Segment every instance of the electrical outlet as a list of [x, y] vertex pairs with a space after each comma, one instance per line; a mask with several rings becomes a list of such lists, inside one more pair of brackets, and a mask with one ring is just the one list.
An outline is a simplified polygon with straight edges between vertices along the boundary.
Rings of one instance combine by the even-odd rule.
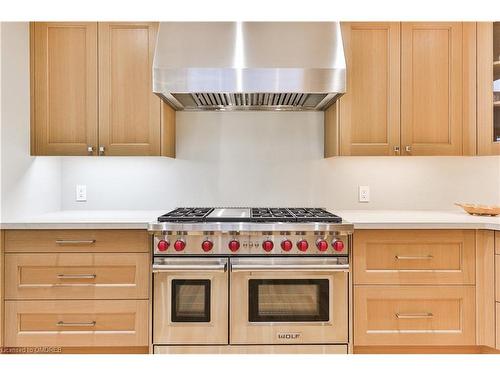
[[79, 202], [83, 202], [87, 201], [87, 198], [86, 185], [76, 185], [76, 201]]
[[359, 202], [361, 202], [365, 203], [370, 201], [370, 190], [369, 186], [359, 186]]

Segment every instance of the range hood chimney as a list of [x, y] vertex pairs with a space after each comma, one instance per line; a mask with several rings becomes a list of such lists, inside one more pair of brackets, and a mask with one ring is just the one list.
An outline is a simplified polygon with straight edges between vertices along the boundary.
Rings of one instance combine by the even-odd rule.
[[346, 66], [339, 22], [160, 22], [153, 64], [153, 91], [178, 110], [324, 110], [345, 92]]

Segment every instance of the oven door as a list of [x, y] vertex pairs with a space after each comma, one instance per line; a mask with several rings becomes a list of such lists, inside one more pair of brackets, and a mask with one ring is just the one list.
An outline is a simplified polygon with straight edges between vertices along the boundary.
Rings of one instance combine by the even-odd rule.
[[348, 342], [348, 276], [349, 266], [340, 258], [240, 258], [231, 260], [230, 315], [230, 344], [328, 344]]
[[153, 344], [228, 344], [228, 281], [227, 258], [162, 258], [154, 260], [153, 267], [153, 281], [154, 285], [153, 308]]

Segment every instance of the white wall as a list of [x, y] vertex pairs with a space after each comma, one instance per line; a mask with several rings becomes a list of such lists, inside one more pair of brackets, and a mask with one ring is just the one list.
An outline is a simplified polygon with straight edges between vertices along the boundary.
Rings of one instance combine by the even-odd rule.
[[[176, 206], [203, 205], [323, 206], [333, 209], [453, 209], [453, 202], [479, 202], [500, 204], [500, 157], [348, 157], [323, 159], [323, 113], [238, 112], [234, 113], [194, 112], [179, 112], [177, 119], [177, 159], [148, 157], [140, 158], [111, 157], [103, 158], [62, 158], [62, 209], [166, 209]], [[357, 203], [357, 186], [367, 184], [371, 189], [371, 203]], [[87, 184], [88, 202], [74, 202], [76, 184]]]
[[30, 136], [29, 45], [29, 23], [20, 23], [2, 22], [0, 26], [1, 30], [1, 170], [1, 221], [6, 221], [18, 217], [31, 215], [60, 209], [61, 203], [61, 163], [60, 158], [52, 157], [31, 157], [29, 148]]

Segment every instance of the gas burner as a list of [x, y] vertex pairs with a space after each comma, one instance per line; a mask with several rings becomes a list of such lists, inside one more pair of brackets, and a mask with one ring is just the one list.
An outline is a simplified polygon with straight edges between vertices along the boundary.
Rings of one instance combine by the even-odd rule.
[[188, 208], [178, 208], [158, 218], [158, 222], [191, 222], [196, 223], [221, 222], [270, 223], [305, 223], [309, 222], [328, 223], [342, 223], [341, 218], [321, 208], [265, 208], [261, 207], [253, 208], [195, 208], [192, 207]]
[[190, 222], [203, 222], [206, 217], [215, 209], [212, 208], [176, 208], [176, 209], [165, 214], [159, 217], [158, 220], [160, 222], [181, 222], [185, 221]]

